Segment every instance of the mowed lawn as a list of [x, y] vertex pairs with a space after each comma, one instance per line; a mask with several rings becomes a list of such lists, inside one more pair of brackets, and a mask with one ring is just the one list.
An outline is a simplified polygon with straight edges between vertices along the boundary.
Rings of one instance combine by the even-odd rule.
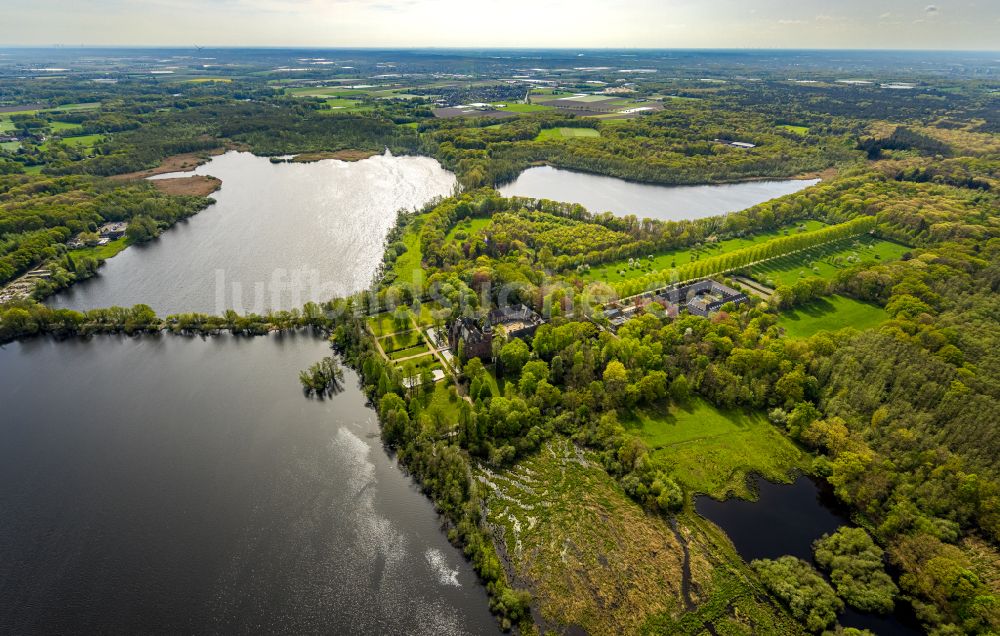
[[802, 338], [809, 337], [821, 331], [833, 331], [849, 327], [862, 330], [877, 326], [889, 318], [888, 313], [879, 306], [842, 296], [834, 296], [826, 298], [818, 298], [800, 307], [782, 311], [779, 315], [778, 325], [784, 329], [787, 336], [794, 338]]
[[721, 498], [730, 493], [746, 498], [753, 498], [746, 481], [748, 473], [757, 473], [772, 481], [788, 482], [792, 470], [807, 468], [809, 457], [767, 420], [763, 413], [736, 410], [724, 411], [699, 398], [693, 398], [688, 405], [637, 409], [621, 419], [627, 430], [644, 440], [651, 450], [651, 458], [658, 467], [671, 474], [689, 490]]
[[542, 129], [534, 141], [555, 140], [573, 138], [591, 138], [600, 137], [600, 132], [592, 128], [570, 128], [563, 127], [559, 128]]
[[831, 279], [842, 269], [861, 263], [872, 263], [896, 260], [911, 249], [903, 245], [868, 236], [864, 236], [817, 247], [770, 261], [760, 266], [755, 266], [751, 272], [753, 278], [771, 287], [782, 285], [792, 285], [802, 279], [816, 277]]
[[759, 233], [748, 237], [731, 239], [712, 244], [706, 244], [699, 250], [687, 248], [657, 252], [651, 260], [645, 256], [635, 259], [639, 262], [630, 269], [628, 259], [592, 266], [589, 271], [581, 273], [581, 277], [587, 282], [596, 281], [615, 283], [642, 276], [649, 273], [682, 266], [691, 262], [697, 257], [707, 258], [740, 249], [775, 238], [803, 231], [813, 231], [825, 227], [824, 223], [814, 220], [809, 220], [769, 232]]

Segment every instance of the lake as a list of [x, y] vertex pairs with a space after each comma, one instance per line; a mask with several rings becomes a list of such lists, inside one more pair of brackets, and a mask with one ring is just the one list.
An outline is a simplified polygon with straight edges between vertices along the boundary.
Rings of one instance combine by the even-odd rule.
[[[748, 562], [757, 559], [773, 559], [790, 554], [813, 564], [813, 542], [825, 534], [831, 534], [844, 525], [853, 525], [845, 510], [827, 488], [822, 488], [809, 476], [800, 476], [791, 484], [776, 484], [754, 476], [759, 498], [755, 502], [739, 499], [718, 501], [707, 496], [695, 497], [695, 511], [710, 520], [724, 530], [743, 559]], [[861, 612], [848, 606], [840, 616], [840, 623], [845, 626], [868, 629], [881, 636], [909, 636], [923, 633], [910, 606], [897, 601], [896, 611], [892, 615], [882, 616]]]
[[297, 308], [309, 301], [324, 301], [368, 288], [382, 261], [384, 239], [395, 223], [397, 210], [418, 208], [437, 197], [450, 196], [456, 182], [453, 174], [443, 169], [435, 160], [423, 157], [395, 157], [387, 154], [355, 162], [326, 160], [310, 163], [276, 163], [249, 153], [231, 152], [214, 158], [193, 172], [168, 174], [161, 177], [212, 175], [222, 180], [222, 187], [213, 196], [217, 203], [162, 234], [156, 241], [131, 247], [106, 262], [97, 277], [81, 282], [49, 299], [52, 306], [79, 309], [147, 303], [160, 315], [191, 311], [218, 314], [231, 307], [240, 313]]
[[745, 209], [768, 200], [796, 192], [819, 182], [819, 179], [794, 179], [746, 182], [727, 184], [691, 186], [666, 186], [638, 183], [610, 177], [541, 166], [525, 170], [514, 181], [498, 188], [503, 195], [548, 199], [561, 202], [578, 203], [594, 213], [609, 211], [620, 216], [632, 214], [638, 217], [665, 220], [687, 220], [709, 217]]
[[459, 551], [448, 543], [432, 505], [381, 446], [377, 422], [349, 369], [342, 392], [325, 401], [304, 397], [296, 373], [330, 352], [324, 341], [303, 334], [255, 338], [107, 337], [59, 342], [40, 338], [0, 348], [0, 555], [0, 633], [238, 633], [475, 634], [498, 633], [484, 590]]

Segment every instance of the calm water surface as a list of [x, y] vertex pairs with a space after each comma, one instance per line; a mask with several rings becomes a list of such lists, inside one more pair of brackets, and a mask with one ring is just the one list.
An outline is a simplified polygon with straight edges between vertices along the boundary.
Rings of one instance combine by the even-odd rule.
[[819, 179], [759, 181], [730, 184], [691, 186], [665, 186], [637, 183], [610, 177], [571, 171], [542, 166], [528, 169], [520, 174], [516, 180], [499, 188], [502, 195], [542, 198], [563, 202], [578, 203], [594, 213], [609, 211], [617, 215], [633, 214], [640, 218], [650, 218], [664, 220], [679, 220], [703, 218], [741, 210], [774, 198], [793, 193], [818, 183]]
[[[802, 476], [790, 485], [777, 484], [755, 477], [759, 497], [756, 503], [735, 498], [721, 502], [706, 496], [698, 496], [695, 500], [696, 511], [716, 524], [725, 531], [744, 560], [773, 559], [786, 555], [792, 555], [813, 563], [812, 543], [825, 534], [831, 534], [844, 525], [852, 525], [848, 516], [831, 493], [821, 488], [810, 477]], [[922, 634], [911, 608], [897, 603], [897, 610], [893, 615], [885, 616], [863, 613], [848, 607], [839, 619], [843, 626], [869, 629], [880, 636], [905, 636]]]
[[0, 633], [235, 633], [469, 634], [498, 633], [484, 591], [460, 553], [448, 544], [431, 505], [380, 446], [376, 420], [349, 370], [343, 392], [324, 402], [303, 397], [296, 372], [329, 352], [322, 341], [302, 335], [260, 338], [102, 337], [62, 342], [38, 339], [0, 349]]
[[79, 309], [146, 303], [161, 315], [189, 311], [219, 314], [228, 307], [243, 312], [297, 308], [311, 300], [316, 301], [349, 294], [368, 287], [382, 259], [384, 238], [395, 223], [397, 210], [418, 208], [435, 198], [451, 194], [456, 177], [430, 158], [379, 156], [356, 162], [328, 160], [311, 163], [271, 163], [268, 159], [247, 153], [232, 152], [216, 157], [193, 172], [163, 176], [212, 175], [222, 180], [222, 188], [213, 195], [217, 203], [179, 224], [149, 244], [131, 247], [105, 263], [98, 276], [54, 296], [51, 305]]

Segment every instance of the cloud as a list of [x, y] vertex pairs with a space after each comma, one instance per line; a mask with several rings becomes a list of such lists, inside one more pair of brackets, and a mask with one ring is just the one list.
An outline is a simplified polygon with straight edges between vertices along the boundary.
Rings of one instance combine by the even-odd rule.
[[938, 7], [935, 5], [927, 5], [924, 11], [928, 14], [933, 14], [931, 15], [938, 13]]
[[806, 24], [806, 21], [802, 20], [790, 19], [780, 19], [776, 22], [780, 25], [799, 25]]

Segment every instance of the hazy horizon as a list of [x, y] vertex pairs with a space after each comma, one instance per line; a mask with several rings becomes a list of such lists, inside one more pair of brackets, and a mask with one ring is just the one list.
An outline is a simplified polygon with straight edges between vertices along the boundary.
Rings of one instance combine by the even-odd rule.
[[744, 2], [737, 0], [631, 0], [615, 3], [588, 0], [537, 2], [526, 0], [208, 0], [146, 0], [140, 3], [123, 0], [13, 0], [7, 12], [9, 41], [0, 40], [0, 47], [104, 47], [149, 48], [202, 46], [212, 48], [529, 48], [744, 49], [990, 51], [1000, 49], [1000, 6], [966, 1], [916, 2], [901, 0], [874, 2], [847, 0], [835, 6], [819, 0], [804, 0], [792, 6], [775, 0]]

